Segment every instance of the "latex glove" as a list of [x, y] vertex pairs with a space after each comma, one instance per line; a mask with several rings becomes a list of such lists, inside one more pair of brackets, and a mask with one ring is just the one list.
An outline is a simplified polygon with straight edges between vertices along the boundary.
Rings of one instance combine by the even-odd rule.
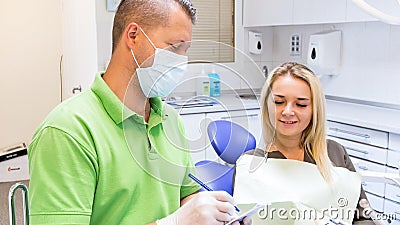
[[206, 192], [201, 192], [199, 193], [180, 208], [172, 214], [160, 220], [156, 221], [157, 225], [221, 225], [225, 222], [231, 221], [235, 217], [235, 211], [233, 197], [224, 191], [208, 191]]
[[[252, 221], [250, 217], [245, 217], [241, 223], [239, 224], [244, 225], [251, 225], [252, 223]], [[236, 223], [235, 225], [237, 225]]]
[[244, 217], [243, 221], [239, 222], [241, 223], [237, 222], [235, 222], [231, 225], [251, 225], [252, 223], [252, 221], [250, 217]]

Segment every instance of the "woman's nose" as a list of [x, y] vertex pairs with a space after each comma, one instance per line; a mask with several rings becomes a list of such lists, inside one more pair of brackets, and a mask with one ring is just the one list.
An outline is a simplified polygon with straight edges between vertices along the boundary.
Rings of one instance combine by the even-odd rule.
[[285, 116], [290, 116], [294, 115], [294, 112], [292, 108], [291, 104], [287, 104], [282, 112], [282, 115]]

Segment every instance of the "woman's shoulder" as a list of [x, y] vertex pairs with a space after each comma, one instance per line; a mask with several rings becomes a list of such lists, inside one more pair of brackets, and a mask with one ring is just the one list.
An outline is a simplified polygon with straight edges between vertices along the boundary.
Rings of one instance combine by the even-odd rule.
[[339, 143], [333, 140], [327, 139], [327, 147], [328, 155], [332, 163], [336, 166], [345, 167], [347, 159], [347, 154], [345, 148]]
[[342, 150], [344, 149], [342, 145], [336, 141], [335, 140], [327, 139], [327, 145], [328, 151], [332, 150], [336, 150], [337, 151], [338, 149]]
[[245, 152], [246, 155], [250, 155], [254, 156], [263, 157], [265, 156], [265, 151], [263, 149], [259, 148], [255, 148], [255, 149], [247, 151], [248, 152]]

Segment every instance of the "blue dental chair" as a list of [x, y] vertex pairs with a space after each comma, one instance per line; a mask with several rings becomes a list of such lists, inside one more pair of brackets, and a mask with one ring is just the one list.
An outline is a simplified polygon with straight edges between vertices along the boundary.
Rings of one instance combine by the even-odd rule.
[[[213, 190], [223, 190], [232, 195], [233, 189], [233, 183], [232, 185], [235, 164], [237, 159], [245, 152], [254, 149], [256, 146], [256, 139], [247, 129], [233, 122], [224, 120], [217, 120], [210, 123], [207, 128], [207, 133], [210, 141], [217, 155], [226, 163], [224, 164], [208, 160], [199, 161], [195, 164], [196, 168], [197, 177]], [[204, 191], [203, 187], [200, 191]]]

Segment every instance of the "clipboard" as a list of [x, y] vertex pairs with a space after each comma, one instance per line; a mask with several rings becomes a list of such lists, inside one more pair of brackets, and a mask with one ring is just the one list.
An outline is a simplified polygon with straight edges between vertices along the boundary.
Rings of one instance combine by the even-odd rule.
[[264, 209], [263, 208], [268, 206], [268, 204], [258, 204], [254, 206], [254, 207], [240, 215], [240, 216], [227, 223], [226, 225], [230, 225], [237, 221], [240, 222], [246, 217], [250, 217], [255, 213], [257, 213], [260, 209]]

